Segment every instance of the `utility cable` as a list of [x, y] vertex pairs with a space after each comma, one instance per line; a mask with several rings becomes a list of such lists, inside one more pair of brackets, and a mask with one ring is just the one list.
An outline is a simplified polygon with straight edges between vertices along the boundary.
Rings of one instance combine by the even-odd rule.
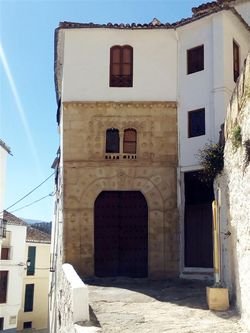
[[[6, 210], [8, 210], [14, 206], [18, 203], [20, 202], [27, 197], [42, 185], [48, 180], [56, 173], [54, 172], [41, 183], [25, 195], [13, 204], [5, 209]], [[3, 213], [2, 211], [1, 213]]]
[[54, 194], [52, 191], [51, 193], [47, 195], [42, 197], [42, 198], [36, 200], [26, 205], [16, 209], [12, 211], [9, 212], [12, 213], [13, 213], [20, 210], [30, 206], [50, 196], [53, 196]]

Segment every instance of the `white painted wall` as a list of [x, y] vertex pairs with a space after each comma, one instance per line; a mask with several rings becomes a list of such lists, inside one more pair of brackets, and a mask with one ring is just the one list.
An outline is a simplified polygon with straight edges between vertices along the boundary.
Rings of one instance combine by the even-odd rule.
[[236, 9], [243, 18], [248, 24], [249, 26], [250, 24], [250, 1], [248, 0], [243, 0], [236, 5], [235, 6]]
[[[138, 30], [94, 29], [65, 29], [63, 83], [63, 101], [154, 101], [169, 101], [176, 100], [177, 68], [177, 44], [174, 30]], [[114, 45], [124, 45], [129, 43], [133, 48], [133, 87], [128, 88], [114, 87], [109, 87], [109, 78], [110, 48]]]
[[74, 324], [81, 322], [89, 321], [89, 310], [88, 289], [87, 287], [80, 278], [77, 274], [72, 265], [68, 264], [63, 264], [60, 276], [61, 283], [60, 288], [64, 291], [60, 293], [58, 304], [58, 313], [60, 313], [60, 317], [59, 326], [56, 332], [61, 333], [71, 332], [75, 332]]
[[[179, 51], [178, 104], [179, 141], [180, 147], [179, 154], [179, 162], [181, 170], [196, 169], [199, 164], [197, 156], [199, 150], [209, 141], [218, 142], [220, 126], [224, 121], [227, 106], [231, 96], [235, 83], [233, 80], [233, 39], [235, 39], [240, 46], [240, 50], [241, 66], [243, 66], [244, 60], [250, 47], [250, 33], [246, 29], [242, 22], [230, 11], [223, 11], [192, 23], [188, 25], [188, 30], [185, 25], [177, 30], [179, 41]], [[202, 136], [192, 138], [188, 138], [188, 112], [205, 106], [206, 128], [206, 134]], [[204, 43], [204, 70], [193, 74], [187, 75], [186, 50]]]
[[[197, 164], [195, 155], [200, 147], [204, 145], [211, 135], [211, 120], [209, 116], [210, 102], [208, 91], [211, 89], [211, 67], [212, 63], [211, 56], [212, 33], [211, 28], [211, 17], [206, 18], [192, 23], [187, 26], [183, 26], [177, 30], [179, 41], [179, 48], [178, 61], [179, 65], [178, 82], [178, 107], [179, 139], [180, 151], [179, 149], [180, 166], [193, 166]], [[196, 110], [205, 107], [206, 127], [206, 135], [192, 138], [188, 138], [188, 111]], [[191, 74], [187, 75], [187, 50], [203, 44], [204, 46], [204, 70]]]
[[7, 232], [10, 236], [10, 240], [9, 244], [11, 248], [11, 256], [10, 260], [0, 260], [0, 270], [8, 271], [8, 273], [7, 303], [0, 304], [0, 316], [4, 318], [4, 329], [9, 329], [17, 327], [17, 319], [18, 313], [21, 307], [22, 290], [23, 286], [24, 269], [26, 261], [25, 249], [26, 231], [26, 226], [21, 226], [11, 225], [7, 224]]

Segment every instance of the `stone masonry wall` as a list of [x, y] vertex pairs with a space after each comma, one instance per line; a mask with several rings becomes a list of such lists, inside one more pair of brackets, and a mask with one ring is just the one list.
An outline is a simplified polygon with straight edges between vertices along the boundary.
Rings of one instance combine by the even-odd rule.
[[80, 331], [77, 324], [83, 322], [88, 322], [89, 318], [89, 314], [88, 291], [87, 286], [82, 282], [74, 270], [72, 266], [68, 264], [64, 264], [60, 273], [60, 290], [58, 290], [58, 324], [57, 333], [74, 333]]
[[[217, 181], [217, 185], [221, 192], [221, 204], [220, 211], [222, 239], [222, 277], [226, 285], [230, 291], [232, 301], [235, 299], [242, 316], [242, 320], [250, 331], [250, 162], [250, 63], [250, 54], [247, 59], [245, 68], [238, 81], [229, 106], [225, 126], [225, 136], [226, 140], [224, 156], [224, 171]], [[235, 137], [234, 132], [238, 125], [241, 129], [242, 141], [237, 149], [234, 143]], [[246, 142], [248, 142], [248, 148], [247, 154]]]
[[[176, 102], [131, 102], [121, 103], [105, 102], [73, 103], [66, 102], [63, 106], [63, 140], [64, 146], [62, 147], [64, 171], [64, 252], [65, 262], [71, 263], [80, 275], [87, 276], [94, 275], [94, 204], [97, 197], [102, 191], [115, 190], [130, 190], [141, 191], [148, 203], [148, 228], [149, 232], [148, 269], [150, 277], [159, 278], [165, 276], [176, 276], [179, 272], [179, 232], [177, 210], [176, 177], [177, 155], [177, 127]], [[113, 159], [114, 155], [105, 153], [106, 131], [109, 127], [119, 129], [121, 137], [120, 146], [122, 148], [122, 134], [125, 128], [133, 128], [137, 130], [137, 147], [136, 158], [130, 159], [121, 153], [118, 158]]]

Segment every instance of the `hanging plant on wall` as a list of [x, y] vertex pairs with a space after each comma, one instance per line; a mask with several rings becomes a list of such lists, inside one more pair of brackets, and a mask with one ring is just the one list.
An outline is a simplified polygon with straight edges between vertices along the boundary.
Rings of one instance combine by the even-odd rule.
[[199, 154], [198, 155], [199, 161], [203, 169], [200, 173], [200, 178], [202, 182], [208, 183], [213, 182], [217, 175], [218, 175], [222, 172], [224, 165], [224, 146], [219, 144], [209, 143], [207, 143], [204, 147], [203, 149], [199, 150]]
[[241, 146], [242, 142], [242, 138], [241, 127], [238, 125], [234, 127], [232, 131], [232, 135], [231, 140], [232, 140], [232, 144], [235, 150]]

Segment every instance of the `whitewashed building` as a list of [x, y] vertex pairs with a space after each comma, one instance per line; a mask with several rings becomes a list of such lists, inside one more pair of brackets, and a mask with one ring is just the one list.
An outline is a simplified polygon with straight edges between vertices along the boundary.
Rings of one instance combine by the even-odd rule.
[[27, 258], [25, 252], [26, 230], [26, 226], [23, 224], [10, 223], [6, 221], [6, 227], [4, 236], [1, 240], [1, 258], [0, 263], [1, 285], [0, 283], [1, 293], [0, 310], [1, 326], [3, 330], [10, 329], [16, 330], [17, 325], [17, 320], [19, 311], [21, 307], [22, 301], [23, 281]]
[[[60, 155], [54, 165], [57, 171], [58, 191], [56, 206], [55, 237], [54, 258], [59, 264], [56, 269], [60, 270], [60, 262], [70, 262], [81, 276], [91, 275], [108, 276], [112, 275], [145, 276], [160, 278], [171, 276], [206, 276], [212, 273], [212, 227], [211, 204], [214, 196], [212, 184], [206, 189], [196, 174], [201, 168], [197, 154], [209, 141], [218, 142], [220, 128], [224, 120], [228, 103], [250, 47], [250, 1], [219, 0], [193, 8], [193, 16], [172, 24], [161, 23], [156, 18], [150, 24], [103, 24], [62, 22], [56, 30], [55, 39], [55, 79], [58, 108], [58, 122], [60, 133]], [[118, 215], [126, 220], [126, 211], [137, 212], [144, 222], [139, 226], [133, 223], [128, 239], [143, 239], [140, 263], [144, 261], [144, 267], [136, 267], [138, 250], [128, 251], [134, 246], [122, 239], [123, 248], [117, 252], [115, 240], [123, 238], [116, 227], [116, 209], [119, 205]], [[140, 192], [145, 199], [134, 198], [134, 207], [123, 192]], [[104, 215], [105, 230], [99, 230], [99, 210]], [[109, 201], [115, 203], [110, 209], [112, 214], [108, 212]], [[112, 244], [113, 248], [107, 253], [107, 244]], [[123, 202], [127, 203], [126, 209], [121, 209]], [[110, 219], [115, 223], [108, 225]]]
[[1, 219], [0, 228], [1, 226], [0, 233], [0, 330], [15, 329], [17, 325], [17, 318], [21, 303], [23, 276], [25, 262], [25, 247], [26, 227], [24, 226], [8, 225], [3, 215], [3, 204], [5, 188], [5, 180], [7, 155], [11, 153], [10, 148], [0, 139], [0, 221]]

